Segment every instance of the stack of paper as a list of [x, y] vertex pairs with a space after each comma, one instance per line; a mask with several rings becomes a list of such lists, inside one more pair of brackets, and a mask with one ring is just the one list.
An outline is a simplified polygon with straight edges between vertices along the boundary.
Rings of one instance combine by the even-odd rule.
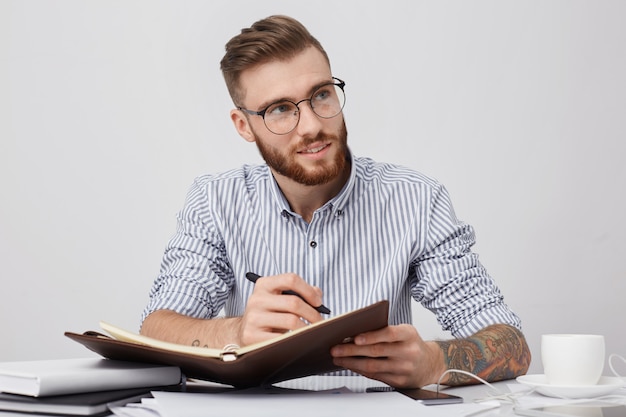
[[177, 417], [236, 416], [253, 415], [257, 417], [275, 417], [290, 416], [307, 417], [332, 416], [340, 414], [355, 415], [388, 415], [392, 410], [395, 415], [419, 415], [425, 417], [450, 417], [450, 410], [445, 407], [427, 407], [396, 392], [366, 393], [356, 393], [344, 388], [328, 391], [313, 392], [309, 391], [291, 392], [282, 390], [276, 391], [254, 388], [224, 393], [158, 392], [152, 392], [154, 398], [144, 402], [140, 405], [131, 405], [112, 409], [116, 416], [131, 417], [142, 417], [148, 415], [163, 417]]
[[281, 382], [279, 386], [236, 389], [208, 384], [199, 387], [192, 382], [187, 384], [188, 392], [152, 392], [153, 398], [142, 400], [140, 404], [129, 404], [124, 407], [111, 408], [115, 415], [121, 417], [181, 417], [229, 416], [282, 417], [313, 417], [343, 415], [390, 415], [432, 417], [467, 416], [494, 407], [481, 404], [470, 403], [435, 406], [426, 406], [397, 392], [366, 392], [367, 388], [384, 386], [381, 382], [358, 376], [312, 376], [295, 380]]

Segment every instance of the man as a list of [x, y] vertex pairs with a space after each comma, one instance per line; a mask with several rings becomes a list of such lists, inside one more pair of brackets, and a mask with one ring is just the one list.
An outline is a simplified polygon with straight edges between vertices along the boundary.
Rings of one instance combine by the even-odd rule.
[[[354, 343], [334, 347], [331, 352], [337, 365], [397, 387], [419, 387], [437, 382], [447, 369], [465, 370], [490, 381], [512, 378], [527, 371], [531, 357], [516, 315], [507, 308], [496, 285], [470, 249], [474, 242], [473, 228], [456, 219], [447, 192], [439, 183], [413, 170], [353, 156], [347, 147], [347, 132], [342, 113], [346, 83], [333, 76], [326, 51], [299, 22], [284, 16], [273, 16], [256, 23], [229, 41], [220, 67], [236, 108], [229, 113], [236, 130], [245, 140], [256, 143], [267, 165], [247, 166], [221, 174], [198, 177], [178, 218], [178, 231], [166, 247], [160, 275], [155, 282], [143, 318], [141, 334], [178, 343], [219, 348], [229, 344], [248, 345], [323, 319], [313, 306], [327, 305], [336, 315], [385, 299], [390, 301], [389, 327], [355, 337]], [[449, 329], [457, 339], [446, 341], [424, 341], [411, 323], [411, 297], [433, 311], [444, 329]], [[441, 382], [456, 385], [477, 382], [462, 373], [447, 373]], [[254, 285], [244, 277], [248, 271], [262, 276]], [[286, 290], [296, 291], [302, 298], [281, 294]], [[224, 306], [226, 318], [216, 317]]]

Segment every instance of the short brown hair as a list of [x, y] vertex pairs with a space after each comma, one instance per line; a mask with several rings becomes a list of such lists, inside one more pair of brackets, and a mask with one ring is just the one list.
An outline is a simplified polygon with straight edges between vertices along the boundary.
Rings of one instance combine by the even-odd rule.
[[240, 105], [244, 93], [241, 89], [239, 83], [241, 72], [254, 66], [276, 60], [288, 60], [312, 45], [322, 53], [326, 60], [330, 64], [328, 56], [321, 45], [300, 22], [290, 17], [282, 15], [274, 15], [258, 21], [249, 28], [242, 29], [241, 33], [231, 39], [225, 46], [226, 52], [221, 61], [220, 65], [229, 93], [235, 105]]

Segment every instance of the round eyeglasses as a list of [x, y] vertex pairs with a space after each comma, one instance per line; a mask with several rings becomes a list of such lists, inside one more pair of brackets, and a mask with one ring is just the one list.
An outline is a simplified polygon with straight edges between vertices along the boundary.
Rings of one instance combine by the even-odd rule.
[[312, 110], [318, 117], [326, 119], [332, 118], [340, 114], [345, 104], [346, 99], [344, 90], [345, 82], [335, 77], [332, 77], [335, 82], [324, 84], [318, 87], [312, 94], [310, 98], [301, 100], [297, 102], [293, 102], [289, 100], [282, 100], [271, 104], [262, 110], [258, 111], [251, 110], [238, 106], [237, 109], [245, 112], [251, 115], [261, 116], [267, 129], [274, 134], [281, 135], [287, 134], [294, 130], [298, 124], [300, 119], [300, 112], [299, 105], [304, 102], [309, 102]]

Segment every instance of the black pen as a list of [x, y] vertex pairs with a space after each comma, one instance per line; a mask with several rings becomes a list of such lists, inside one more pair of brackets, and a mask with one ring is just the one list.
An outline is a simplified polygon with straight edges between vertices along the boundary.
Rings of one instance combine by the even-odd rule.
[[[247, 274], [246, 272], [246, 278], [250, 281], [254, 283], [260, 278], [261, 278], [259, 275], [252, 272], [248, 272]], [[330, 314], [331, 312], [328, 308], [323, 305], [321, 305], [317, 307], [312, 306], [317, 310], [317, 311], [323, 314]], [[299, 294], [291, 290], [286, 290], [281, 293], [287, 295], [294, 295], [304, 300], [302, 296]]]

